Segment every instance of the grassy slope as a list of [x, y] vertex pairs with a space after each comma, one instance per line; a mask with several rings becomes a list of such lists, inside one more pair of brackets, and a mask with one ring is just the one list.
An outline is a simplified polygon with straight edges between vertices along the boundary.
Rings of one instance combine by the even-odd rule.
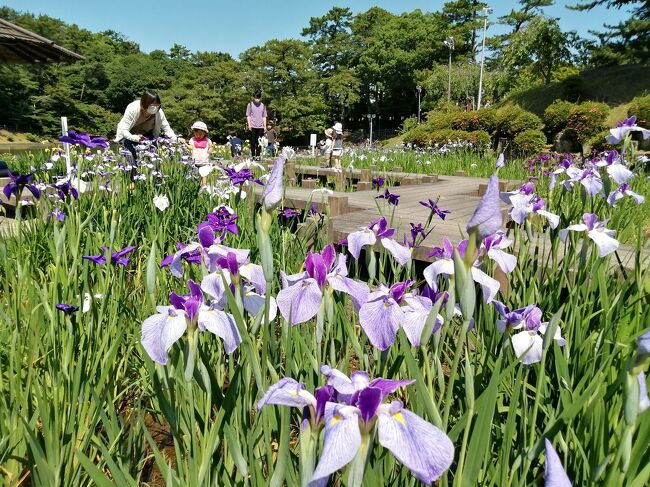
[[[584, 97], [582, 101], [589, 100], [606, 102], [612, 109], [610, 119], [615, 122], [626, 115], [627, 105], [635, 96], [641, 95], [645, 92], [650, 91], [650, 66], [625, 65], [621, 66], [613, 66], [586, 71], [582, 73]], [[539, 86], [513, 96], [506, 100], [506, 103], [510, 102], [515, 103], [539, 115], [543, 114], [544, 109], [556, 99], [564, 99], [564, 88], [562, 83], [552, 83], [545, 86]]]

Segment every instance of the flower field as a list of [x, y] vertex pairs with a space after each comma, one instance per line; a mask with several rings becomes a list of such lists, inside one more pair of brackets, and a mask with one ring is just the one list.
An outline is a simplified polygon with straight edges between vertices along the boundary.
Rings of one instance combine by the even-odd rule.
[[[430, 254], [431, 262], [414, 262], [412, 252], [448, 213], [435, 194], [422, 194], [422, 205], [430, 209], [430, 217], [407, 228], [394, 228], [392, 207], [399, 204], [399, 188], [380, 188], [377, 203], [385, 215], [336, 243], [327, 239], [327, 214], [312, 208], [285, 209], [283, 165], [293, 155], [286, 149], [269, 172], [253, 164], [226, 161], [212, 168], [196, 167], [176, 145], [140, 146], [140, 164], [131, 167], [123, 155], [104, 148], [105, 141], [71, 133], [73, 177], [56, 179], [65, 172], [64, 158], [55, 153], [28, 154], [13, 162], [14, 174], [3, 193], [31, 199], [16, 208], [17, 229], [0, 240], [0, 479], [7, 485], [123, 486], [144, 485], [462, 486], [595, 485], [642, 487], [650, 481], [650, 425], [645, 373], [650, 363], [648, 239], [648, 174], [630, 142], [630, 132], [639, 129], [632, 120], [611, 131], [619, 150], [581, 160], [557, 155], [516, 162], [468, 153], [436, 156], [435, 172], [463, 170], [473, 176], [491, 176], [487, 191], [463, 231], [466, 239], [444, 238]], [[366, 153], [364, 159], [409, 169], [425, 156], [407, 153]], [[516, 191], [499, 193], [498, 176], [523, 181]], [[309, 240], [298, 228], [317, 229]], [[502, 209], [508, 207], [510, 222], [503, 220]], [[359, 153], [342, 161], [359, 161]]]

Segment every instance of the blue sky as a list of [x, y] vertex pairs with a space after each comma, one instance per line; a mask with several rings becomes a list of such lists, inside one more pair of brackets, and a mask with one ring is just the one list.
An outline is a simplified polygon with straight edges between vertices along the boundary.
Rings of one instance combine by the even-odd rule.
[[[301, 29], [307, 25], [310, 17], [321, 16], [333, 6], [349, 6], [355, 13], [362, 12], [375, 5], [395, 13], [413, 10], [419, 8], [424, 11], [440, 10], [444, 0], [349, 0], [345, 1], [275, 0], [247, 0], [239, 1], [208, 0], [185, 3], [177, 0], [158, 0], [150, 2], [131, 0], [0, 0], [0, 5], [35, 14], [45, 14], [93, 31], [99, 31], [111, 29], [122, 33], [129, 39], [138, 43], [143, 51], [148, 52], [155, 49], [167, 50], [175, 43], [181, 44], [193, 51], [224, 51], [236, 56], [246, 49], [272, 39], [300, 38]], [[564, 6], [574, 4], [579, 0], [556, 0], [556, 5], [546, 9], [547, 15], [559, 18], [563, 30], [576, 30], [581, 36], [589, 36], [588, 30], [601, 30], [604, 23], [613, 24], [628, 17], [627, 12], [601, 7], [588, 12], [569, 11]], [[493, 9], [492, 20], [507, 13], [518, 3], [514, 0], [493, 0], [489, 2]], [[489, 33], [499, 33], [500, 26], [492, 26]]]

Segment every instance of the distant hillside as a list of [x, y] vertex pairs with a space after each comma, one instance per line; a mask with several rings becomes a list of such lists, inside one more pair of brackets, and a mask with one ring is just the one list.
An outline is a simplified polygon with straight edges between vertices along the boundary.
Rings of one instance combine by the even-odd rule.
[[560, 82], [534, 88], [505, 99], [505, 103], [515, 103], [528, 110], [542, 116], [546, 107], [557, 99], [566, 99], [572, 101], [585, 101], [589, 100], [604, 102], [612, 107], [616, 107], [627, 103], [636, 96], [650, 92], [650, 66], [624, 65], [596, 69], [583, 72], [579, 75]]

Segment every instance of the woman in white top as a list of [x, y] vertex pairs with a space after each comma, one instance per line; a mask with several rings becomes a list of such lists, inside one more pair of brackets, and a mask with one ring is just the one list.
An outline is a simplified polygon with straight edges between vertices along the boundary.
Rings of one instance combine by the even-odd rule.
[[[161, 108], [161, 103], [159, 95], [154, 91], [150, 90], [146, 90], [140, 100], [134, 101], [128, 105], [122, 118], [118, 124], [115, 142], [122, 142], [123, 146], [130, 152], [135, 160], [136, 152], [134, 147], [143, 140], [155, 140], [162, 133], [166, 137], [176, 141], [177, 137], [171, 128]], [[178, 141], [184, 142], [183, 138]]]

